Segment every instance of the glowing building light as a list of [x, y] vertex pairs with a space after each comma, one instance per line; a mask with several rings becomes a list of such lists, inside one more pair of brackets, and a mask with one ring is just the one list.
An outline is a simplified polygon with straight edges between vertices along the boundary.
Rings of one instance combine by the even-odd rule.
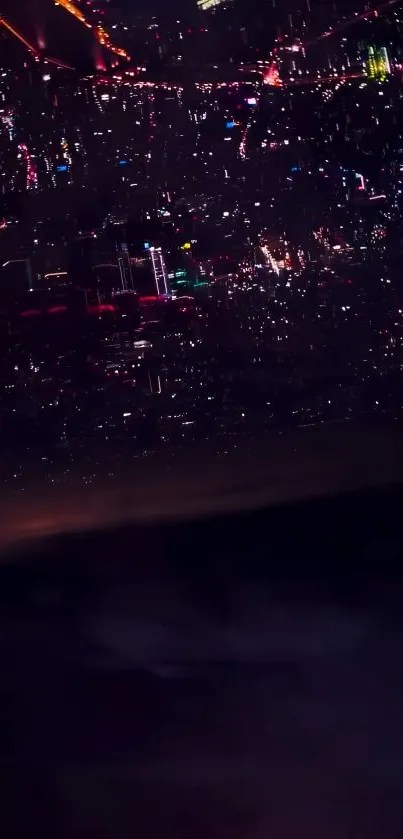
[[157, 293], [158, 297], [168, 295], [167, 271], [161, 247], [157, 248], [151, 247], [149, 250]]
[[27, 169], [26, 178], [26, 189], [28, 190], [37, 186], [37, 173], [35, 164], [32, 161], [27, 146], [24, 144], [18, 144], [18, 150], [22, 155], [26, 164]]
[[271, 63], [271, 64], [265, 73], [263, 78], [264, 84], [274, 87], [278, 87], [282, 86], [282, 82], [280, 78], [278, 67], [275, 61]]
[[197, 2], [198, 8], [204, 11], [218, 6], [222, 4], [225, 0], [197, 0]]
[[360, 183], [358, 187], [358, 190], [363, 191], [365, 190], [365, 181], [363, 175], [359, 173], [355, 173], [355, 175], [356, 179], [360, 181]]
[[391, 68], [387, 50], [385, 47], [378, 48], [371, 46], [368, 49], [368, 57], [366, 63], [366, 73], [369, 78], [375, 81], [379, 81], [381, 82], [385, 80], [387, 76], [391, 74]]

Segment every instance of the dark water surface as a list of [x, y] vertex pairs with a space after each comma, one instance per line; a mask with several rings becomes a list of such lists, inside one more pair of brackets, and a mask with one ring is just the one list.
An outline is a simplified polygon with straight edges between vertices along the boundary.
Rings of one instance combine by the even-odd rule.
[[400, 838], [403, 812], [403, 662], [401, 488], [393, 488], [187, 524], [129, 528], [45, 542], [0, 567], [0, 603], [2, 778], [1, 836], [154, 837], [158, 839], [221, 839], [377, 837]]

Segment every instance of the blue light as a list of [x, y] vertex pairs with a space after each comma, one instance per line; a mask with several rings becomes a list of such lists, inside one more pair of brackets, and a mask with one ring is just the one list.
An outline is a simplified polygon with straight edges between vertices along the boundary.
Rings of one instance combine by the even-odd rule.
[[127, 165], [127, 162], [129, 161], [125, 160], [119, 160], [119, 165]]
[[228, 120], [227, 122], [226, 120], [226, 125], [227, 129], [231, 129], [234, 128], [235, 124], [236, 123], [232, 120]]
[[58, 172], [63, 172], [67, 171], [68, 167], [67, 165], [63, 164], [58, 164], [56, 168]]
[[144, 249], [150, 249], [151, 246], [149, 242], [144, 242]]
[[300, 171], [300, 167], [298, 166], [293, 166], [292, 168], [291, 166], [291, 171], [294, 172]]

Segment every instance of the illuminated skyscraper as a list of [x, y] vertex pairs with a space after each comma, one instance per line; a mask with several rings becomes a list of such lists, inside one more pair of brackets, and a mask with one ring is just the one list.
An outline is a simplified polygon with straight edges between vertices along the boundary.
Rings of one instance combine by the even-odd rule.
[[122, 242], [120, 245], [117, 245], [118, 262], [121, 280], [121, 287], [123, 291], [133, 290], [133, 280], [130, 255], [127, 244]]
[[377, 48], [370, 46], [368, 49], [368, 58], [366, 64], [366, 72], [368, 77], [376, 81], [384, 81], [387, 76], [391, 74], [391, 68], [387, 50], [385, 47]]
[[150, 247], [149, 251], [150, 255], [155, 283], [157, 295], [168, 295], [169, 292], [168, 287], [167, 271], [163, 254], [161, 248]]
[[199, 9], [204, 10], [202, 11], [207, 10], [229, 2], [229, 0], [197, 0], [197, 2]]

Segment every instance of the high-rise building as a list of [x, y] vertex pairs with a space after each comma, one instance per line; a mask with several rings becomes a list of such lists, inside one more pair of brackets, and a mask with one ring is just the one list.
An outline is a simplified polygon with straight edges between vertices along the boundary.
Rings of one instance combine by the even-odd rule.
[[158, 296], [169, 294], [168, 285], [168, 279], [165, 261], [161, 247], [150, 247], [149, 251], [153, 272], [155, 282], [156, 290]]
[[121, 287], [123, 291], [134, 290], [132, 273], [131, 260], [127, 244], [122, 242], [120, 245], [117, 245], [118, 262], [121, 280]]
[[197, 2], [199, 9], [204, 10], [202, 11], [207, 10], [229, 2], [229, 0], [197, 0]]
[[369, 78], [378, 81], [384, 81], [387, 76], [391, 74], [391, 68], [388, 53], [385, 47], [376, 48], [371, 45], [368, 49], [368, 58], [366, 64], [366, 71]]

